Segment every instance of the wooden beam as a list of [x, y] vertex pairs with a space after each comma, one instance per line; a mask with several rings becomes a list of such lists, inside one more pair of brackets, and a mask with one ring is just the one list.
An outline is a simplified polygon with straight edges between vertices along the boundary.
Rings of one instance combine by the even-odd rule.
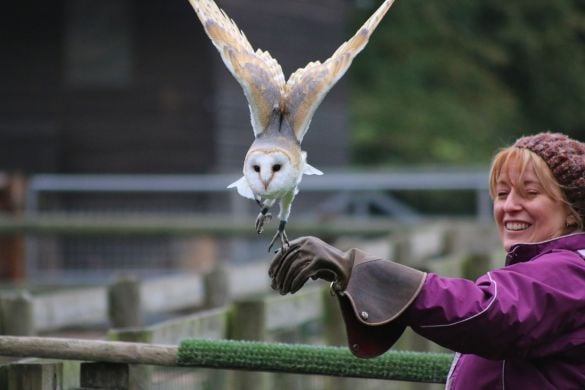
[[113, 342], [107, 341], [87, 340], [56, 338], [0, 336], [0, 356], [49, 358], [56, 359], [105, 362], [170, 366], [178, 365], [176, 358], [178, 347], [167, 345], [156, 345], [141, 343]]
[[[256, 237], [257, 233], [253, 227], [253, 217], [235, 220], [230, 216], [223, 215], [211, 216], [166, 217], [114, 216], [109, 217], [73, 215], [51, 215], [24, 217], [12, 217], [0, 215], [0, 236], [17, 235], [21, 234], [75, 236], [112, 236], [116, 237], [135, 236], [162, 236], [207, 235], [222, 237]], [[386, 235], [407, 225], [403, 223], [399, 225], [394, 221], [387, 219], [371, 219], [363, 220], [338, 218], [328, 221], [303, 220], [299, 219], [291, 221], [287, 228], [289, 235], [301, 235], [336, 236], [352, 234], [366, 236], [375, 236]]]

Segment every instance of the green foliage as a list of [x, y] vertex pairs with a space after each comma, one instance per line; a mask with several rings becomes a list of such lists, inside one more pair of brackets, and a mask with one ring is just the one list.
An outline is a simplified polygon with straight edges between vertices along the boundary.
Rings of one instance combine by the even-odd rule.
[[[514, 0], [507, 2], [448, 0], [434, 2], [423, 0], [397, 1], [373, 36], [366, 50], [353, 64], [351, 77], [351, 112], [353, 159], [358, 164], [438, 163], [445, 164], [486, 164], [496, 148], [506, 145], [520, 135], [549, 129], [563, 132], [583, 140], [585, 132], [585, 4], [578, 0]], [[355, 26], [360, 25], [380, 2], [376, 1], [369, 8], [356, 11]]]

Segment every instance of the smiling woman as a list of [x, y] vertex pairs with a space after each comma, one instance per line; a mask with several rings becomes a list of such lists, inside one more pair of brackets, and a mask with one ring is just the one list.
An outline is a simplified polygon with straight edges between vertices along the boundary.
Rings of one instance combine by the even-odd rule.
[[297, 292], [309, 278], [330, 281], [339, 301], [351, 350], [357, 356], [366, 358], [380, 355], [392, 346], [408, 326], [421, 335], [456, 352], [447, 383], [447, 389], [479, 389], [512, 388], [565, 389], [582, 388], [585, 381], [585, 247], [585, 144], [556, 133], [542, 133], [518, 139], [513, 145], [498, 152], [493, 160], [489, 184], [494, 203], [493, 211], [503, 246], [507, 252], [505, 267], [492, 270], [474, 281], [427, 273], [354, 249], [344, 252], [314, 237], [304, 237], [291, 242], [290, 246], [276, 255], [269, 270], [273, 288], [284, 294]]
[[532, 137], [525, 137], [517, 141], [514, 145], [499, 152], [494, 158], [489, 181], [491, 195], [494, 201], [493, 213], [504, 248], [508, 251], [515, 243], [543, 241], [583, 229], [583, 218], [582, 199], [575, 193], [580, 181], [585, 181], [585, 168], [575, 157], [585, 154], [581, 144], [560, 134], [543, 133]]

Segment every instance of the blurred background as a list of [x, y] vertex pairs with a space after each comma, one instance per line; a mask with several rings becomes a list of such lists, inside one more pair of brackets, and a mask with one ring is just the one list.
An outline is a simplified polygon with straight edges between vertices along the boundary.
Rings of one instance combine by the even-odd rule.
[[[224, 188], [240, 176], [242, 161], [253, 138], [247, 104], [239, 84], [231, 77], [186, 0], [56, 0], [40, 2], [21, 1], [4, 4], [0, 26], [0, 277], [11, 292], [17, 286], [103, 285], [121, 277], [149, 278], [181, 274], [206, 274], [225, 267], [262, 263], [262, 273], [268, 265], [267, 246], [277, 225], [273, 222], [260, 237], [253, 232], [257, 205]], [[369, 236], [379, 241], [359, 241], [386, 255], [401, 254], [404, 231], [420, 231], [437, 222], [480, 226], [482, 249], [466, 247], [467, 254], [497, 249], [497, 240], [485, 225], [491, 221], [486, 175], [492, 153], [522, 135], [545, 130], [561, 131], [582, 141], [585, 137], [585, 4], [579, 0], [513, 0], [505, 2], [450, 0], [397, 0], [352, 66], [319, 107], [303, 144], [311, 164], [325, 172], [325, 176], [305, 178], [292, 210], [289, 235], [318, 234], [344, 245]], [[218, 4], [238, 24], [254, 47], [269, 51], [280, 63], [287, 76], [310, 61], [327, 59], [341, 43], [350, 37], [381, 2], [369, 0], [218, 0]], [[440, 249], [430, 257], [447, 252], [444, 242], [453, 243], [453, 232], [447, 238], [423, 238]], [[263, 273], [252, 283], [266, 289], [267, 278]]]
[[[37, 4], [25, 1], [7, 5], [1, 26], [2, 58], [0, 65], [0, 170], [4, 175], [5, 209], [33, 214], [56, 213], [160, 215], [217, 214], [220, 221], [257, 214], [256, 206], [224, 189], [241, 171], [241, 164], [252, 138], [247, 104], [238, 83], [230, 76], [187, 1], [57, 0]], [[490, 216], [484, 179], [491, 153], [524, 134], [545, 130], [562, 131], [581, 140], [585, 132], [585, 4], [576, 0], [516, 0], [508, 3], [410, 0], [396, 2], [344, 78], [332, 90], [317, 111], [303, 146], [312, 164], [328, 173], [317, 181], [307, 177], [293, 208], [291, 223], [304, 217], [320, 220], [341, 215], [388, 216], [402, 221], [427, 216]], [[219, 3], [238, 24], [255, 47], [271, 51], [287, 75], [312, 60], [326, 60], [340, 44], [351, 36], [379, 4], [373, 0], [263, 1], [226, 0]], [[108, 243], [93, 239], [46, 240], [27, 245], [28, 270], [10, 271], [18, 277], [46, 276], [52, 266], [40, 264], [36, 254], [41, 249], [46, 261], [66, 268], [104, 268], [105, 276], [118, 267], [172, 269], [185, 259], [184, 247], [201, 243], [170, 244], [167, 238], [132, 238]], [[225, 251], [259, 253], [253, 243], [232, 243], [218, 246]], [[269, 237], [254, 241], [264, 248]]]

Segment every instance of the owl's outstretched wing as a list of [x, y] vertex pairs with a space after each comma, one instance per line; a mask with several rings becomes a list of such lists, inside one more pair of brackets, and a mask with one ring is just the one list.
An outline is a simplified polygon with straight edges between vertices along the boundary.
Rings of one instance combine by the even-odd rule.
[[370, 36], [395, 0], [385, 0], [383, 4], [376, 10], [351, 39], [343, 43], [330, 58], [323, 63], [318, 62], [311, 62], [306, 67], [299, 69], [293, 73], [287, 82], [285, 96], [285, 108], [297, 140], [301, 142], [308, 129], [311, 120], [317, 108], [328, 92], [345, 73], [351, 64], [353, 59], [366, 45]]
[[241, 178], [234, 182], [230, 184], [227, 188], [231, 188], [235, 187], [239, 195], [246, 198], [254, 200], [257, 198], [254, 194], [245, 177], [241, 177]]
[[258, 50], [254, 51], [250, 43], [234, 22], [211, 0], [189, 0], [210, 39], [219, 52], [226, 66], [242, 87], [250, 109], [251, 119], [254, 135], [258, 136], [267, 126], [273, 110], [280, 108], [285, 86], [285, 80], [280, 64], [266, 51]]

